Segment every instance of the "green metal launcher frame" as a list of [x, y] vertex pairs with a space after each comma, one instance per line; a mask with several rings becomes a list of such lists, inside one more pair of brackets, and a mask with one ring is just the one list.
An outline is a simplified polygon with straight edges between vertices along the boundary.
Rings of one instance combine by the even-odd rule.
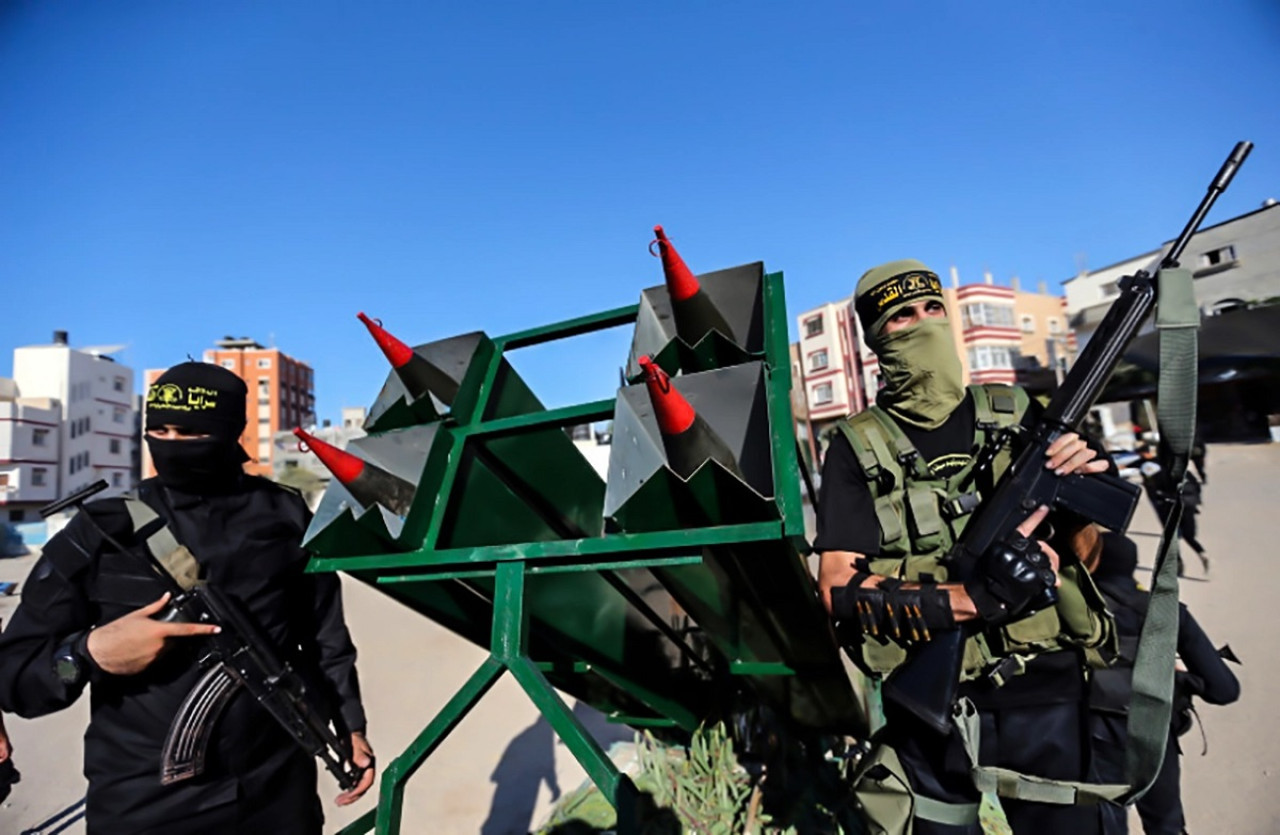
[[[798, 452], [790, 402], [791, 379], [782, 273], [765, 274], [759, 264], [748, 266], [747, 303], [758, 311], [757, 337], [738, 347], [714, 333], [694, 347], [675, 342], [651, 350], [696, 403], [699, 392], [730, 421], [738, 420], [758, 473], [751, 484], [712, 461], [686, 480], [661, 467], [632, 480], [623, 497], [588, 465], [564, 429], [614, 418], [616, 424], [644, 386], [626, 385], [615, 398], [545, 409], [505, 359], [513, 350], [634, 324], [638, 333], [655, 328], [651, 300], [500, 337], [473, 334], [414, 348], [458, 380], [448, 404], [435, 397], [410, 402], [391, 376], [369, 421], [369, 443], [357, 452], [416, 485], [411, 507], [402, 516], [354, 499], [339, 485], [331, 486], [308, 534], [312, 572], [344, 571], [485, 648], [490, 655], [381, 776], [377, 806], [342, 832], [399, 833], [406, 784], [431, 753], [503, 675], [509, 672], [617, 811], [620, 832], [636, 827], [637, 793], [558, 695], [556, 688], [584, 700], [614, 720], [682, 741], [703, 722], [759, 708], [808, 734], [864, 734], [867, 725], [861, 702], [850, 683], [807, 564]], [[747, 411], [714, 390], [727, 385]], [[611, 465], [610, 482], [624, 467]]]

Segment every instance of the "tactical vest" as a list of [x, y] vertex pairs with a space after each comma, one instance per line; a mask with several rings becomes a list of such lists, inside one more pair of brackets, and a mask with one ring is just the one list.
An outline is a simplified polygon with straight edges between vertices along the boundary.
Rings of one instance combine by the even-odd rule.
[[[979, 479], [969, 479], [977, 459], [946, 479], [935, 475], [892, 417], [875, 405], [837, 425], [852, 447], [871, 493], [880, 530], [880, 556], [869, 561], [872, 573], [913, 582], [947, 582], [947, 568], [941, 560], [959, 537], [974, 511], [1012, 461], [1013, 453], [1006, 447], [997, 454], [987, 475]], [[1013, 659], [1012, 675], [1021, 672], [1022, 663], [1039, 654], [1072, 646], [1084, 647], [1090, 663], [1104, 667], [1106, 661], [1091, 649], [1115, 634], [1104, 602], [1085, 569], [1076, 563], [1060, 570], [1059, 604], [998, 628], [989, 628], [967, 641], [961, 680], [974, 679], [1005, 659]], [[969, 385], [975, 408], [975, 448], [983, 449], [1001, 430], [1020, 422], [1029, 402], [1026, 391], [1012, 385]], [[863, 660], [867, 667], [884, 676], [905, 661], [907, 651], [894, 641], [863, 640]]]

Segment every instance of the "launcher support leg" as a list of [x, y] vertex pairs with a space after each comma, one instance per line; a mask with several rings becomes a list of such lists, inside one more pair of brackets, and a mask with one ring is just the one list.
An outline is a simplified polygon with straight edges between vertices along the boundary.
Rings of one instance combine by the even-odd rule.
[[527, 656], [526, 616], [523, 609], [525, 566], [521, 561], [498, 563], [495, 574], [494, 617], [491, 651], [508, 669], [605, 797], [615, 806], [620, 834], [636, 832], [636, 791], [629, 778], [620, 774], [612, 762], [556, 693], [545, 677]]
[[489, 690], [507, 668], [501, 661], [490, 655], [478, 669], [402, 754], [393, 761], [382, 774], [376, 818], [376, 835], [395, 835], [400, 832], [404, 786], [407, 781], [423, 762]]

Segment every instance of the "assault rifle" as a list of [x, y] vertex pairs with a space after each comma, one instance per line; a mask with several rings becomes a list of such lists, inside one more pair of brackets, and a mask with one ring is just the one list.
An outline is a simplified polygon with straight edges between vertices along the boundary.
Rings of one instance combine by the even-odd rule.
[[[1141, 493], [1140, 488], [1112, 474], [1058, 476], [1045, 467], [1045, 450], [1063, 433], [1076, 431], [1104, 388], [1120, 358], [1156, 304], [1156, 277], [1144, 269], [1118, 281], [1120, 293], [1035, 425], [1028, 430], [1018, 426], [1004, 430], [979, 454], [974, 473], [989, 470], [998, 451], [1017, 440], [1022, 449], [974, 514], [944, 561], [950, 582], [963, 582], [981, 617], [962, 628], [939, 632], [912, 650], [905, 663], [885, 680], [883, 698], [897, 703], [943, 733], [948, 732], [967, 636], [985, 627], [1010, 622], [1056, 604], [1055, 575], [1034, 540], [1021, 536], [1015, 529], [1040, 505], [1072, 514], [1115, 531], [1126, 530]], [[1237, 143], [1190, 219], [1155, 271], [1176, 268], [1181, 254], [1218, 196], [1224, 191], [1253, 146], [1250, 142]]]
[[[355, 788], [365, 769], [354, 764], [349, 740], [340, 740], [313, 705], [302, 677], [279, 657], [270, 640], [235, 599], [204, 583], [185, 588], [146, 546], [130, 548], [117, 541], [86, 512], [85, 517], [114, 549], [135, 559], [152, 574], [171, 595], [167, 608], [154, 617], [157, 621], [216, 624], [221, 630], [205, 637], [205, 653], [200, 662], [206, 672], [184, 700], [170, 726], [162, 752], [161, 783], [166, 785], [196, 776], [203, 771], [205, 753], [220, 714], [241, 687], [249, 691], [301, 748], [320, 759], [345, 792]], [[68, 507], [77, 506], [109, 486], [103, 479], [40, 510], [45, 517]], [[138, 534], [143, 540], [164, 526], [161, 519], [144, 525]]]

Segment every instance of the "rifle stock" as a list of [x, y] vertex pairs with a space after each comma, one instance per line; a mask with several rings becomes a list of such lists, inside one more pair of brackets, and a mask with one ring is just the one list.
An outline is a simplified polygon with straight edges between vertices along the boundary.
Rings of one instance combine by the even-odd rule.
[[[980, 560], [998, 544], [1011, 541], [1022, 521], [1040, 505], [1067, 511], [1116, 531], [1126, 529], [1140, 494], [1140, 488], [1114, 476], [1058, 476], [1044, 467], [1045, 451], [1062, 433], [1075, 431], [1102, 392], [1124, 352], [1155, 306], [1156, 280], [1144, 269], [1119, 281], [1120, 293], [1039, 419], [1026, 435], [1020, 452], [979, 507], [944, 561], [950, 582], [967, 582], [979, 572]], [[985, 624], [974, 621], [913, 648], [906, 661], [885, 682], [884, 695], [942, 733], [949, 729], [966, 638]], [[1219, 195], [1224, 191], [1253, 146], [1250, 142], [1237, 143], [1186, 225], [1158, 266], [1160, 270], [1176, 267], [1181, 253]], [[1027, 616], [1057, 601], [1052, 590], [1017, 616]], [[954, 669], [957, 674], [947, 682], [942, 677]], [[982, 456], [988, 466], [994, 455]]]

